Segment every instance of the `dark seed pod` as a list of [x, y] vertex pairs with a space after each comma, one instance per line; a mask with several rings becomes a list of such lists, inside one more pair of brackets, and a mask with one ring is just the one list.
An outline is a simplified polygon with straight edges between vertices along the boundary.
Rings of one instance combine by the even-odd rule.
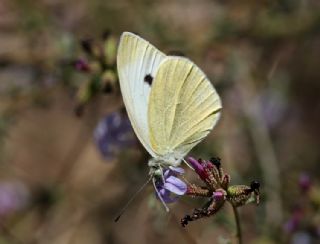
[[212, 157], [210, 160], [210, 162], [214, 164], [218, 169], [221, 167], [221, 159], [218, 157]]
[[251, 182], [250, 187], [252, 191], [257, 190], [259, 190], [260, 187], [260, 183], [257, 181], [255, 180]]
[[92, 48], [93, 40], [88, 38], [86, 39], [81, 40], [81, 46], [83, 50], [87, 53], [91, 55], [93, 52]]

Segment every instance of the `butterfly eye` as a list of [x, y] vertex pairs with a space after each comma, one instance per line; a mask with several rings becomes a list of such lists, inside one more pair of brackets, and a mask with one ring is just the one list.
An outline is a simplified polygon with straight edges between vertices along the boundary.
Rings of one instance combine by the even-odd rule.
[[144, 81], [150, 85], [151, 86], [153, 80], [153, 76], [152, 78], [151, 74], [149, 74], [145, 76]]

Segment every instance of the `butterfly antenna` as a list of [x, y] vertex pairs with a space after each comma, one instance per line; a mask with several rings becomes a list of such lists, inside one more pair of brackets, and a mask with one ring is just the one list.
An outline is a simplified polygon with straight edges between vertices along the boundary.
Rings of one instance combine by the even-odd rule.
[[153, 177], [151, 176], [133, 195], [128, 201], [114, 220], [114, 222], [117, 222], [121, 217], [128, 207], [132, 202], [139, 194], [147, 185], [151, 180]]
[[168, 207], [164, 201], [161, 195], [156, 186], [155, 180], [156, 179], [152, 177], [152, 179], [153, 185], [158, 196], [166, 211], [169, 212], [169, 208]]

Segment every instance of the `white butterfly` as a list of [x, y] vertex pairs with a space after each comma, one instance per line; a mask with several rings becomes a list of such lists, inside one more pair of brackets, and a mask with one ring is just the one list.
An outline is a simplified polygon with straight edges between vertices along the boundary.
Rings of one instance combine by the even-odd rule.
[[176, 167], [184, 160], [184, 156], [197, 144], [204, 139], [216, 124], [220, 116], [221, 102], [218, 94], [204, 73], [192, 62], [188, 58], [173, 56], [167, 56], [141, 37], [129, 32], [124, 32], [121, 37], [117, 57], [117, 64], [122, 95], [133, 128], [140, 141], [152, 157], [149, 161], [150, 176], [162, 176], [164, 169], [171, 166]]

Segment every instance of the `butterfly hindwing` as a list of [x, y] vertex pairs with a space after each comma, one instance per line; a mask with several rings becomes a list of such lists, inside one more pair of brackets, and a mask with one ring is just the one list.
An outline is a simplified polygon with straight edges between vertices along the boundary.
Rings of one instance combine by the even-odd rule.
[[124, 32], [121, 37], [118, 49], [117, 62], [120, 84], [120, 86], [126, 108], [132, 125], [136, 134], [140, 141], [149, 153], [154, 157], [155, 153], [150, 144], [149, 135], [147, 109], [148, 111], [149, 96], [154, 77], [160, 63], [165, 57], [165, 55], [145, 40], [132, 33]]
[[186, 58], [178, 57], [167, 57], [160, 65], [158, 70], [154, 78], [149, 99], [148, 114], [150, 140], [153, 150], [159, 155], [166, 155], [172, 153], [178, 157], [183, 157], [210, 132], [220, 117], [221, 103], [219, 96], [210, 82], [202, 71], [192, 62]]

